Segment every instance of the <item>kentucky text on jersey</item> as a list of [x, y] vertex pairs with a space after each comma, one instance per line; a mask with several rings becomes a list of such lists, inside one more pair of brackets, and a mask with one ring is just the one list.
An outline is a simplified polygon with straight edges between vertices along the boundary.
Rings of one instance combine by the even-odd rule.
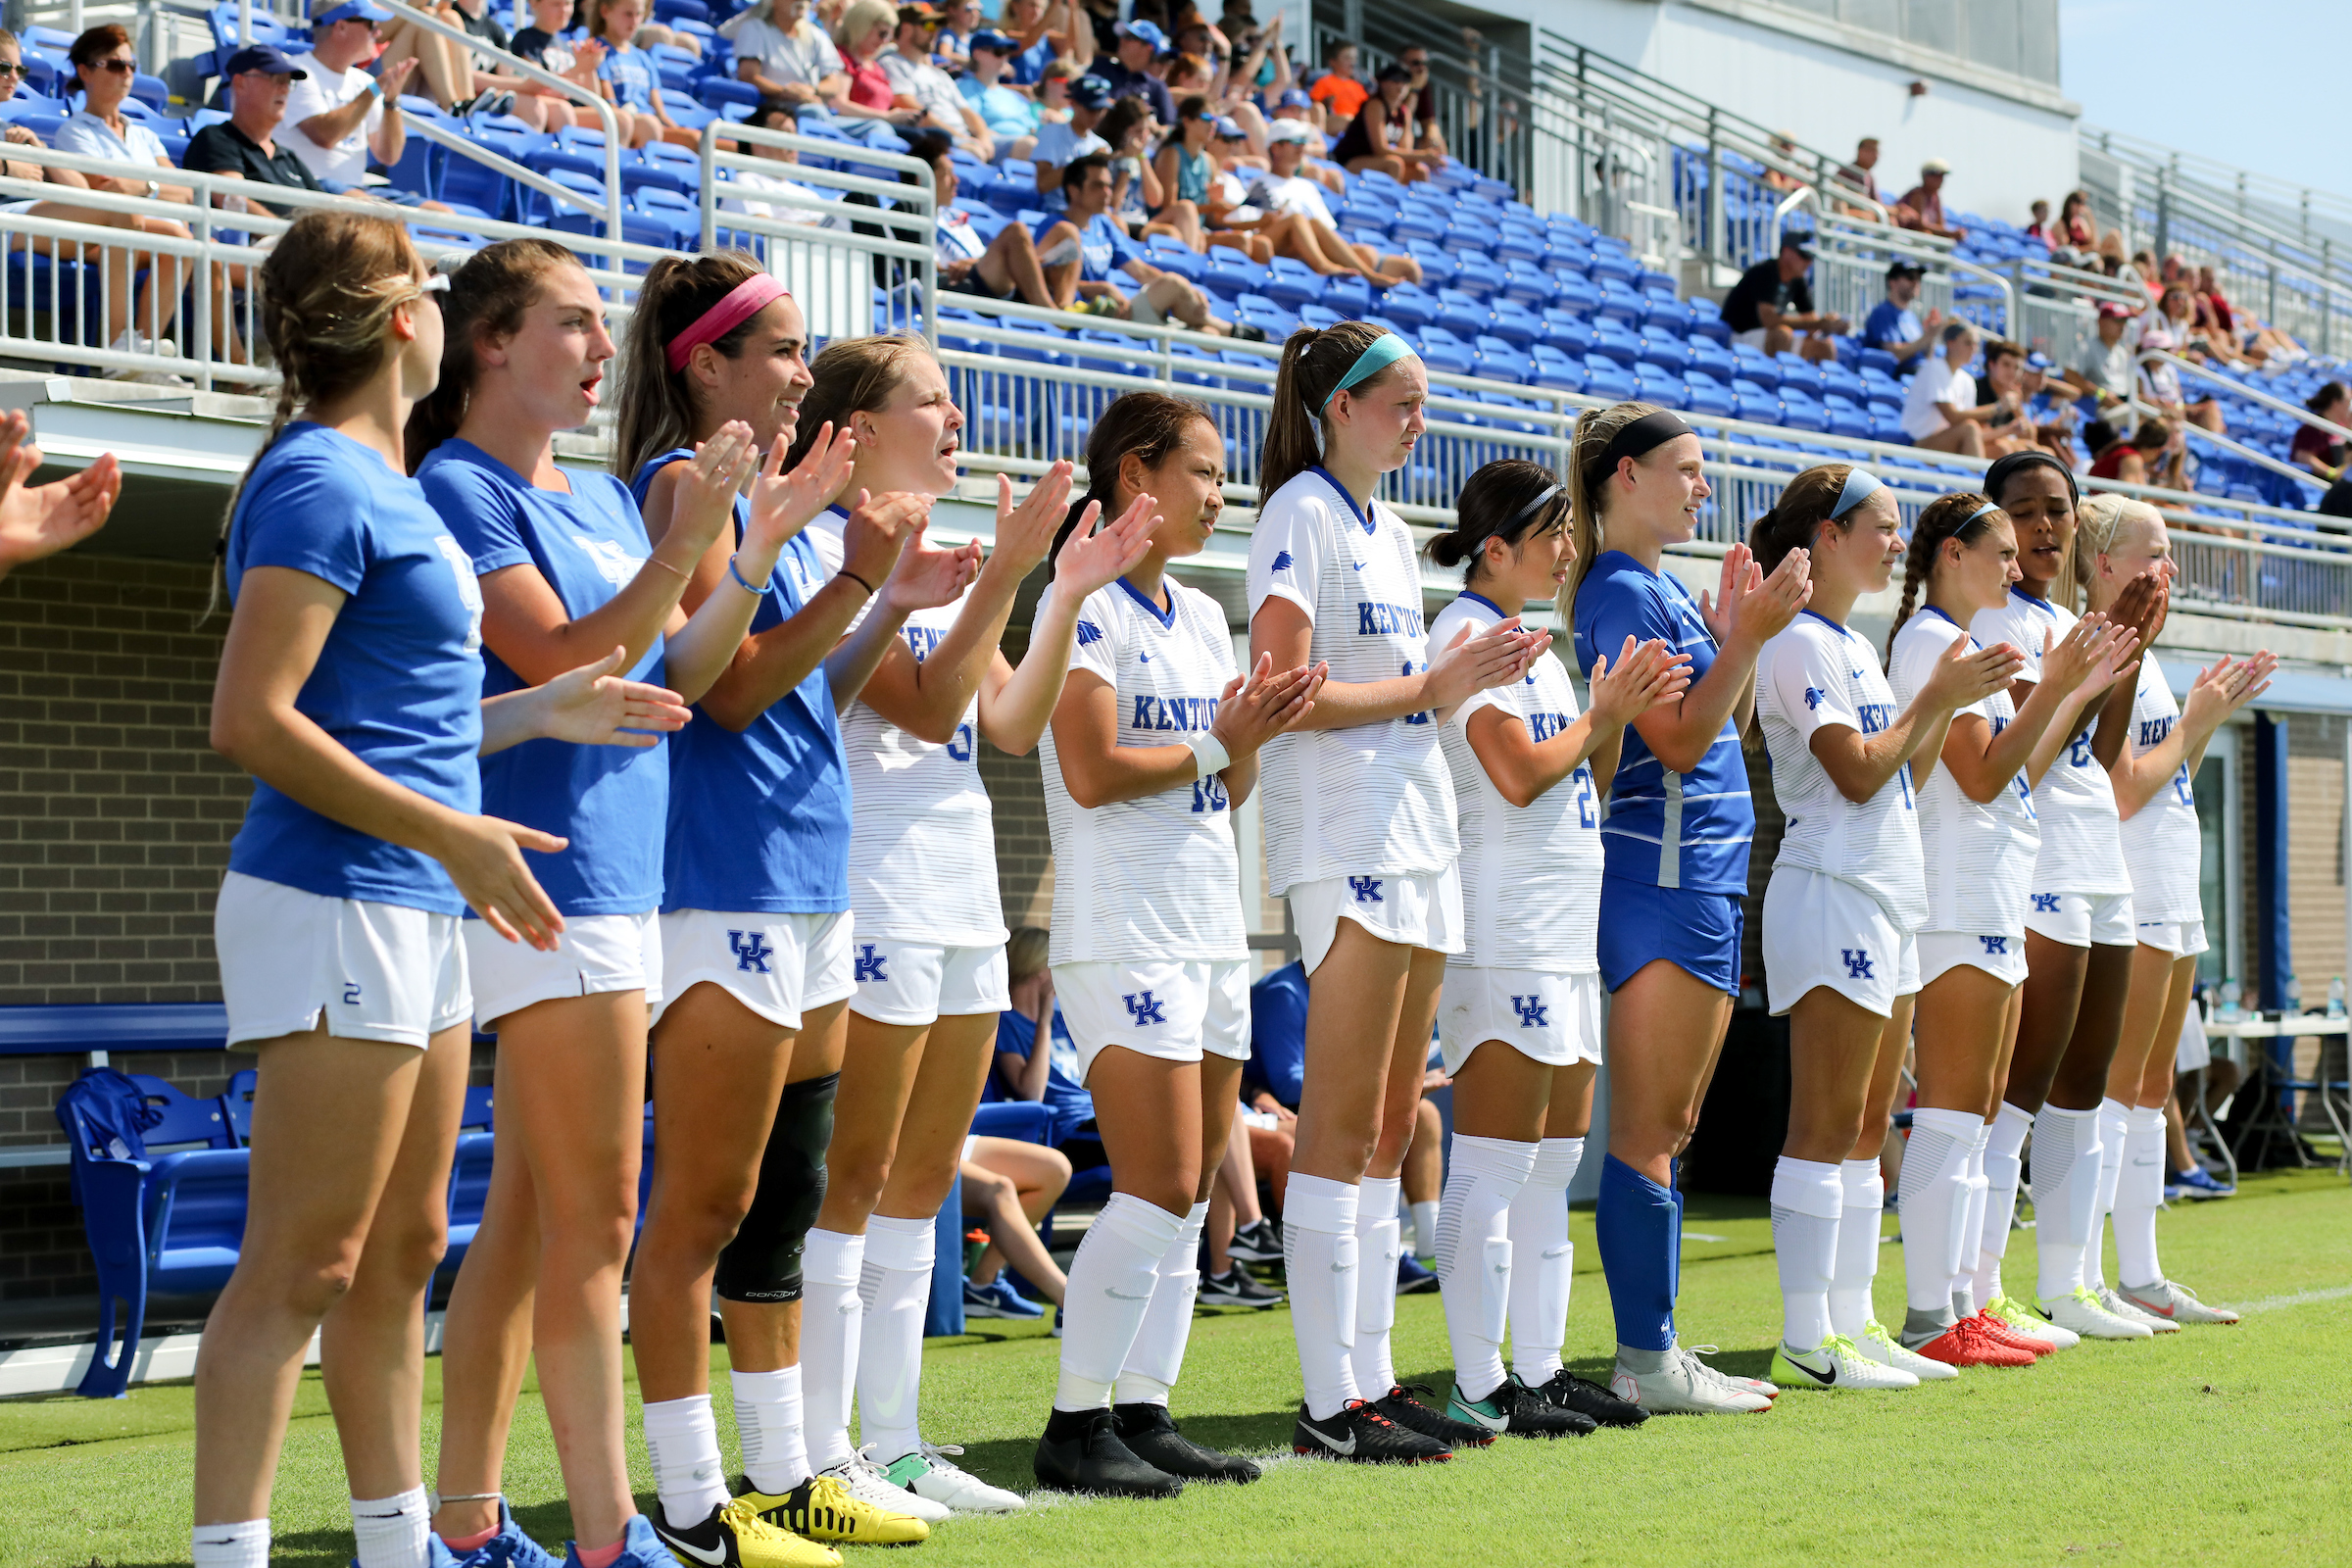
[[1404, 635], [1419, 637], [1426, 635], [1421, 612], [1415, 607], [1370, 602], [1358, 602], [1358, 636]]
[[1200, 731], [1209, 729], [1213, 724], [1218, 706], [1218, 699], [1196, 697], [1162, 697], [1139, 693], [1135, 698], [1130, 728], [1138, 730], [1172, 731]]

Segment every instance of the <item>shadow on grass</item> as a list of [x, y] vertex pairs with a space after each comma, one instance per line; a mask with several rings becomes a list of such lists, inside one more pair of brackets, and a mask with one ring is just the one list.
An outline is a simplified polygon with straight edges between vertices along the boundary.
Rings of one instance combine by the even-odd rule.
[[[1260, 1454], [1272, 1451], [1289, 1452], [1296, 1410], [1288, 1408], [1250, 1413], [1188, 1413], [1180, 1422], [1185, 1435], [1205, 1446], [1229, 1453]], [[1036, 1485], [1032, 1464], [1037, 1439], [1024, 1437], [969, 1443], [957, 1462], [961, 1467], [991, 1484], [1022, 1492], [1033, 1490]]]

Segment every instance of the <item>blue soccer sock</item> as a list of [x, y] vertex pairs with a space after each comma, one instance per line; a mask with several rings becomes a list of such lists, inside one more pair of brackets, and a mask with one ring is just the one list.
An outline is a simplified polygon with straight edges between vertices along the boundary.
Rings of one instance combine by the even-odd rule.
[[1663, 1351], [1674, 1342], [1673, 1312], [1679, 1265], [1679, 1194], [1658, 1185], [1611, 1154], [1604, 1157], [1595, 1216], [1596, 1240], [1609, 1289], [1619, 1344], [1641, 1349]]

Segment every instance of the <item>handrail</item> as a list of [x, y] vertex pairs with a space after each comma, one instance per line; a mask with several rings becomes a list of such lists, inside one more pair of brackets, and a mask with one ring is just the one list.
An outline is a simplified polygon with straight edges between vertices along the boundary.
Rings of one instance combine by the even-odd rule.
[[463, 154], [514, 181], [567, 205], [593, 213], [607, 211], [602, 204], [592, 203], [583, 192], [552, 180], [545, 175], [455, 132], [433, 120], [412, 116], [407, 121], [407, 130]]
[[[2189, 426], [2184, 431], [2234, 456], [2270, 470], [2324, 490], [2328, 483], [2309, 471], [2289, 465], [2222, 433], [2198, 426]], [[2153, 363], [2168, 362], [2193, 369], [2200, 368], [2163, 351], [2147, 350], [2136, 354], [2136, 363], [2143, 366]], [[2162, 409], [2140, 397], [2136, 385], [2129, 402], [2135, 416], [2165, 417]]]
[[[1864, 237], [1863, 242], [1873, 248], [1931, 262], [1952, 274], [1988, 282], [1998, 289], [2002, 299], [2001, 331], [2009, 333], [2017, 320], [2017, 292], [2008, 276], [1979, 263], [1963, 260], [1947, 250], [1940, 253], [1911, 243], [1919, 237], [1915, 231], [1891, 227], [1886, 231], [1890, 235], [1912, 236], [1908, 239]], [[1800, 199], [1816, 196], [1810, 188], [1792, 193], [1775, 208], [1769, 233], [1773, 249], [1777, 253], [1785, 214], [1793, 209]], [[1841, 219], [1822, 220], [1817, 218], [1816, 238], [1829, 223], [1851, 224], [1857, 220]]]
[[2291, 404], [2218, 373], [2207, 367], [2182, 359], [2167, 351], [2147, 350], [2142, 353], [2141, 360], [2155, 359], [2170, 362], [2177, 368], [2213, 382], [2274, 410], [2295, 417], [2305, 424], [2351, 442], [2352, 429], [2323, 418], [2305, 407]]
[[2130, 133], [2080, 122], [2077, 136], [2084, 145], [2094, 143], [2106, 156], [2134, 158], [2151, 170], [2167, 169], [2177, 175], [2203, 179], [2218, 186], [2234, 182], [2240, 198], [2276, 202], [2279, 196], [2307, 212], [2331, 210], [2343, 219], [2352, 220], [2352, 197], [2316, 187], [2305, 186]]

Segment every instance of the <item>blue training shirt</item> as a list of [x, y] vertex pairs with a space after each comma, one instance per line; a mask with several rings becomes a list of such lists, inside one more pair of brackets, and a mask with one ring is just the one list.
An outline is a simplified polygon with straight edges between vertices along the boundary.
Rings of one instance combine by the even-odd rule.
[[[1053, 1010], [1049, 1043], [1049, 1070], [1041, 1101], [1054, 1112], [1054, 1138], [1059, 1142], [1096, 1116], [1092, 1096], [1075, 1077], [1079, 1054], [1056, 1003]], [[1008, 1009], [1001, 1013], [996, 1051], [1028, 1059], [1034, 1047], [1037, 1023], [1016, 1011]]]
[[[1604, 875], [1687, 891], [1744, 896], [1755, 815], [1737, 732], [1729, 717], [1696, 768], [1685, 774], [1666, 770], [1633, 724], [1627, 725], [1602, 825]], [[1692, 594], [1671, 575], [1651, 570], [1622, 552], [1608, 551], [1596, 558], [1575, 594], [1575, 652], [1579, 670], [1589, 681], [1597, 651], [1615, 661], [1629, 633], [1639, 642], [1654, 639], [1690, 656], [1690, 678], [1694, 688], [1718, 654]]]
[[[1134, 243], [1106, 215], [1096, 214], [1079, 232], [1081, 281], [1110, 282], [1113, 270], [1145, 258], [1144, 248]], [[1069, 220], [1063, 218], [1050, 217], [1033, 225], [1033, 237], [1042, 243], [1048, 233], [1056, 223]]]
[[[289, 567], [328, 582], [347, 595], [295, 707], [371, 769], [453, 809], [475, 814], [480, 808], [481, 596], [468, 558], [414, 480], [392, 467], [381, 455], [325, 426], [295, 422], [257, 464], [237, 503], [225, 547], [225, 577], [232, 604], [247, 570], [260, 566]], [[371, 901], [457, 915], [464, 904], [443, 866], [420, 851], [396, 846], [325, 817], [256, 779], [246, 817], [231, 847], [229, 869], [323, 897]]]
[[[670, 740], [673, 758], [665, 851], [667, 880], [665, 910], [700, 909], [729, 912], [832, 913], [850, 909], [848, 869], [852, 800], [838, 714], [826, 670], [821, 664], [738, 732], [696, 710], [696, 718]], [[805, 532], [788, 542], [770, 578], [774, 590], [754, 613], [750, 634], [759, 635], [797, 614], [829, 577]], [[681, 448], [652, 459], [639, 469], [631, 488], [640, 504], [661, 468], [693, 453]], [[740, 543], [748, 518], [748, 501], [736, 499], [734, 534]]]
[[[648, 827], [666, 811], [669, 764], [667, 740], [649, 749], [580, 745], [541, 737], [505, 750], [481, 761], [484, 811], [568, 838], [568, 849], [554, 856], [525, 849], [525, 860], [561, 912], [568, 916], [649, 913], [661, 906], [662, 858]], [[571, 472], [569, 493], [540, 487], [469, 442], [454, 438], [434, 450], [419, 466], [417, 482], [483, 576], [514, 565], [534, 565], [573, 619], [600, 610], [636, 576], [652, 551], [642, 521], [625, 488], [608, 474]], [[482, 694], [494, 696], [532, 685], [487, 649]], [[663, 680], [663, 643], [658, 638], [628, 677], [659, 684]]]
[[1302, 1095], [1305, 1026], [1309, 995], [1307, 978], [1301, 960], [1294, 960], [1253, 982], [1250, 989], [1251, 1024], [1251, 1058], [1245, 1071], [1245, 1079], [1264, 1087], [1277, 1102], [1295, 1110]]

